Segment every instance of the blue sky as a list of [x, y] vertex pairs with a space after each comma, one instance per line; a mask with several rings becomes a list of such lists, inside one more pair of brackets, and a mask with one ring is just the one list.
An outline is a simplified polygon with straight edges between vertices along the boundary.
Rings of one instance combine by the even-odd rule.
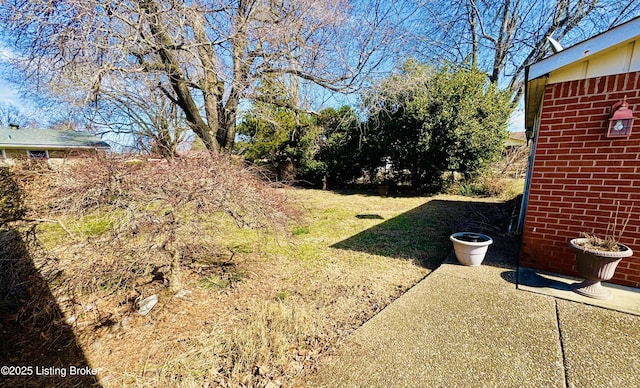
[[513, 131], [520, 132], [525, 131], [524, 124], [524, 109], [518, 107], [513, 113], [510, 120], [508, 129], [510, 130], [508, 131]]
[[[20, 103], [18, 93], [16, 92], [16, 88], [13, 87], [0, 78], [0, 102], [12, 104], [18, 107]], [[11, 51], [8, 49], [0, 42], [0, 63], [7, 60], [11, 57]], [[7, 66], [6, 61], [2, 66]]]
[[2, 80], [0, 80], [0, 102], [4, 103], [8, 103], [16, 106], [20, 106], [20, 100], [18, 95], [14, 88], [13, 88]]
[[[22, 102], [15, 88], [11, 86], [11, 85], [0, 79], [0, 103], [5, 103], [13, 105], [19, 108], [24, 107], [24, 102]], [[508, 127], [509, 131], [524, 131], [524, 111], [520, 106], [514, 112], [511, 117]]]

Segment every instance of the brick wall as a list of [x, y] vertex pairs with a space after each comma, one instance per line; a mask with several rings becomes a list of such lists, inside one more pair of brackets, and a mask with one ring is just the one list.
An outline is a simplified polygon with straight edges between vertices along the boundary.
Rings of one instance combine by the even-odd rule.
[[[568, 275], [576, 275], [574, 254], [567, 244], [569, 240], [579, 236], [581, 231], [592, 232], [604, 235], [619, 203], [620, 211], [631, 209], [632, 216], [621, 241], [634, 249], [634, 256], [622, 260], [611, 282], [634, 287], [640, 287], [640, 72], [631, 73], [546, 85], [530, 188], [520, 256], [520, 265]], [[629, 138], [607, 138], [606, 134], [612, 105], [616, 102], [622, 100], [625, 94], [636, 119]]]

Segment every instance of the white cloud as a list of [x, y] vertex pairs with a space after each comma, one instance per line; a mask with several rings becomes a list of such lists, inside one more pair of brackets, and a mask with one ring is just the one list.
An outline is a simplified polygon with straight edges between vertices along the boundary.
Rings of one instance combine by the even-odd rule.
[[525, 123], [524, 125], [525, 118], [525, 114], [523, 109], [516, 109], [512, 114], [510, 118], [508, 126], [508, 130], [512, 132], [521, 132], [525, 131]]
[[7, 61], [12, 59], [16, 59], [18, 57], [15, 52], [5, 46], [0, 42], [0, 60], [3, 61]]
[[19, 107], [20, 101], [17, 91], [5, 82], [0, 79], [0, 102], [11, 104]]
[[[0, 102], [4, 103], [8, 103], [19, 107], [20, 101], [19, 96], [15, 87], [13, 87], [8, 83], [0, 79]], [[0, 43], [0, 62], [7, 62], [16, 57], [15, 53], [10, 50]]]

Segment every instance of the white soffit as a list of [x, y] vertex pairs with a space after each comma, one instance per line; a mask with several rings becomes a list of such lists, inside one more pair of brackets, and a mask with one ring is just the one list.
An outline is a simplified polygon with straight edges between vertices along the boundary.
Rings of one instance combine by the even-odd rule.
[[613, 47], [613, 46], [633, 40], [640, 36], [640, 16], [632, 20], [575, 45], [546, 58], [534, 64], [529, 67], [528, 79], [532, 80], [547, 75], [553, 71], [576, 62], [583, 60], [593, 55]]

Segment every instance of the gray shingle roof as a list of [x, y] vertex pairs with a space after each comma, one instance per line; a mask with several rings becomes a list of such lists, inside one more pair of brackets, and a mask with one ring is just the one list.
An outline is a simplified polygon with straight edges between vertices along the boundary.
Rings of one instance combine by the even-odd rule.
[[110, 148], [109, 144], [93, 134], [86, 132], [59, 130], [44, 129], [22, 128], [17, 129], [8, 127], [0, 127], [0, 148], [10, 149], [21, 148], [38, 148], [53, 149], [84, 148]]

